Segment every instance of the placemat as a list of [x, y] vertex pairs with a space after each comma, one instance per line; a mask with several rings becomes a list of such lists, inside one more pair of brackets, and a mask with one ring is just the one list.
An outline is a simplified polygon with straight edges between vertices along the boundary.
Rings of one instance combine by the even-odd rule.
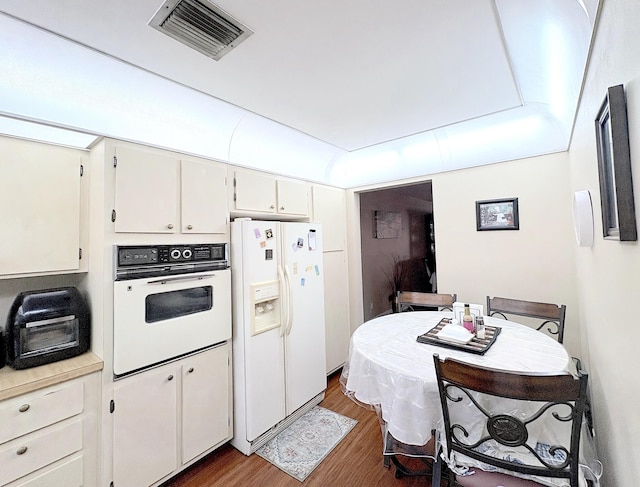
[[459, 344], [446, 341], [435, 336], [443, 327], [452, 321], [448, 318], [443, 318], [436, 326], [427, 332], [417, 337], [417, 342], [440, 346], [482, 355], [486, 353], [495, 341], [502, 328], [485, 325], [485, 339], [480, 339], [476, 336], [469, 342], [465, 344]]

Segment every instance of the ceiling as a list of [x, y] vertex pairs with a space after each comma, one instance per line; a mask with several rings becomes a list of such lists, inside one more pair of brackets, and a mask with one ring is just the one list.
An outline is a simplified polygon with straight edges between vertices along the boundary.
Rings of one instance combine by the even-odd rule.
[[147, 25], [164, 0], [55, 0], [0, 0], [0, 67], [5, 74], [0, 82], [0, 113], [10, 118], [150, 144], [344, 187], [357, 186], [564, 150], [568, 144], [598, 9], [598, 0], [366, 0], [307, 2], [296, 0], [215, 0], [215, 4], [250, 28], [254, 34], [217, 62]]

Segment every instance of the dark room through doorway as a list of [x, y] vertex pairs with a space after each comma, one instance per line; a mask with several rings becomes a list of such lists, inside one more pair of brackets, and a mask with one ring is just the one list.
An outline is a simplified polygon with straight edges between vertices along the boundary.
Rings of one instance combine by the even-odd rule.
[[360, 193], [360, 218], [364, 319], [368, 320], [384, 313], [392, 312], [392, 298], [398, 290], [437, 292], [435, 260], [435, 232], [433, 214], [432, 184], [428, 182], [370, 191]]

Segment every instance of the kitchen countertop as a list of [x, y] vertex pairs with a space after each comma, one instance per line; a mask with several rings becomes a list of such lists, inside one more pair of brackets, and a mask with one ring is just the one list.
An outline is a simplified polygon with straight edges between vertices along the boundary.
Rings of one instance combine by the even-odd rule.
[[20, 370], [13, 369], [7, 365], [0, 370], [0, 400], [4, 400], [89, 374], [103, 369], [103, 361], [90, 351], [76, 357], [36, 367]]

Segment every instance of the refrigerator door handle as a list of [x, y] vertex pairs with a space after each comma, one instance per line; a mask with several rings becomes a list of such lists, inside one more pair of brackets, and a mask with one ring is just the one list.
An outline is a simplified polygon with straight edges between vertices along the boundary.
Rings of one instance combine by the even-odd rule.
[[293, 309], [291, 291], [291, 278], [288, 266], [285, 265], [284, 267], [286, 286], [287, 308], [287, 325], [285, 333], [286, 335], [290, 334], [293, 322]]
[[280, 334], [281, 337], [285, 335], [285, 332], [288, 325], [288, 314], [289, 304], [288, 306], [289, 299], [288, 288], [286, 278], [284, 274], [282, 266], [278, 266], [278, 273], [280, 284], [281, 315]]

